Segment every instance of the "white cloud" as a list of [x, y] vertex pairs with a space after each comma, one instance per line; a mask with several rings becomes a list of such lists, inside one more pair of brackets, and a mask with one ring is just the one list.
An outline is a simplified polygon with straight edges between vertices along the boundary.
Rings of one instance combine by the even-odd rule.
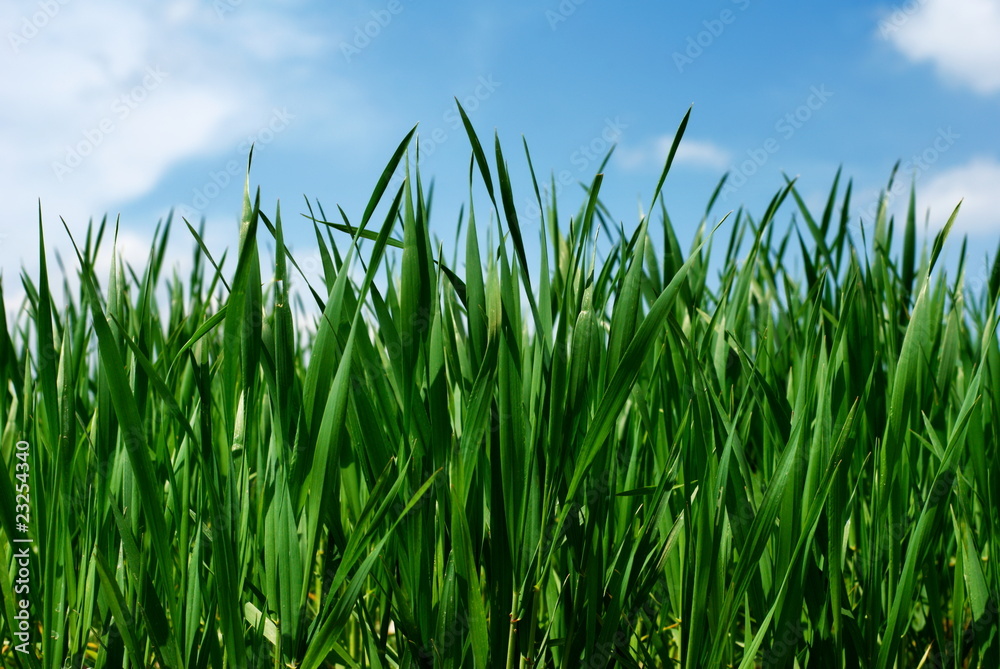
[[975, 236], [1000, 235], [1000, 162], [990, 158], [976, 158], [963, 165], [948, 169], [932, 177], [924, 184], [917, 184], [917, 202], [920, 214], [917, 220], [923, 220], [923, 215], [929, 208], [931, 225], [935, 229], [942, 228], [960, 200], [961, 207], [953, 230], [959, 234], [967, 233]]
[[[979, 157], [960, 165], [944, 169], [916, 173], [916, 218], [919, 230], [923, 231], [926, 222], [928, 232], [934, 234], [943, 227], [961, 201], [961, 206], [952, 231], [952, 236], [969, 235], [976, 238], [996, 241], [1000, 227], [1000, 163], [993, 158]], [[901, 172], [897, 174], [888, 202], [888, 214], [895, 217], [897, 221], [905, 221], [908, 208], [912, 174]], [[860, 219], [865, 226], [873, 225], [877, 211], [879, 199], [883, 192], [879, 189], [860, 189], [854, 201], [852, 218], [855, 223]]]
[[879, 32], [911, 61], [931, 63], [946, 80], [968, 86], [980, 94], [991, 94], [1000, 91], [1000, 4], [992, 0], [910, 0], [886, 15], [879, 23]]
[[[720, 170], [725, 169], [731, 163], [731, 155], [724, 149], [709, 141], [690, 139], [682, 139], [675, 156], [675, 163]], [[616, 152], [617, 161], [623, 168], [632, 169], [651, 167], [660, 167], [664, 165], [673, 141], [673, 136], [664, 135], [655, 138], [642, 146], [632, 147], [620, 147]]]
[[[231, 10], [220, 16], [210, 3], [187, 0], [144, 1], [126, 4], [104, 0], [47, 2], [48, 14], [37, 0], [9, 0], [0, 6], [0, 187], [0, 270], [4, 277], [5, 301], [21, 291], [19, 277], [22, 265], [32, 276], [37, 269], [38, 201], [42, 201], [47, 247], [60, 249], [67, 263], [74, 258], [59, 217], [64, 217], [74, 235], [81, 240], [89, 220], [108, 212], [110, 221], [128, 204], [154, 192], [171, 170], [197, 159], [246, 160], [237, 148], [266, 129], [278, 109], [286, 109], [295, 123], [337, 127], [317, 134], [338, 147], [364, 145], [372, 132], [377, 132], [383, 116], [372, 108], [361, 88], [339, 74], [315, 70], [323, 55], [336, 53], [337, 36], [320, 32], [320, 27], [295, 11], [288, 1], [265, 7], [233, 2]], [[123, 221], [120, 239], [139, 247], [155, 221]], [[175, 194], [179, 206], [189, 192]]]

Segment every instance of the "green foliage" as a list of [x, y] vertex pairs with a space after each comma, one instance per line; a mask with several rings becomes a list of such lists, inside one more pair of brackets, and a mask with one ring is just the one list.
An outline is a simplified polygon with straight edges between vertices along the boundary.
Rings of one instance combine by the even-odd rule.
[[[657, 214], [615, 234], [595, 176], [576, 215], [563, 221], [531, 175], [542, 218], [536, 235], [518, 219], [508, 165], [496, 137], [491, 158], [462, 111], [472, 150], [470, 178], [483, 183], [503, 241], [483, 251], [483, 227], [469, 202], [463, 267], [446, 262], [429, 229], [431, 197], [406, 159], [414, 131], [400, 142], [357, 225], [310, 210], [323, 279], [303, 296], [317, 305], [310, 328], [295, 327], [292, 308], [304, 298], [289, 286], [301, 265], [288, 251], [280, 209], [269, 218], [247, 184], [235, 270], [228, 272], [188, 222], [196, 247], [190, 276], [161, 276], [171, 219], [158, 229], [146, 268], [133, 268], [115, 256], [103, 286], [93, 267], [108, 223], [93, 227], [76, 250], [79, 283], [65, 281], [63, 301], [53, 298], [42, 241], [39, 277], [22, 276], [26, 301], [14, 316], [0, 307], [0, 635], [3, 666], [18, 667], [626, 667], [1000, 667], [997, 483], [1000, 363], [996, 324], [1000, 260], [967, 283], [964, 254], [954, 283], [937, 266], [953, 214], [932, 247], [918, 254], [913, 194], [897, 261], [885, 194], [876, 220], [859, 245], [849, 215], [852, 186], [836, 178], [822, 213], [813, 216], [790, 180], [758, 220], [742, 210], [712, 225], [709, 219], [720, 183], [687, 255], [680, 248], [661, 193], [688, 117], [684, 117], [648, 210]], [[30, 443], [31, 653], [17, 652], [16, 494], [20, 440]], [[711, 249], [721, 226], [732, 228], [721, 269], [712, 277]], [[786, 231], [776, 221], [787, 200], [796, 212]], [[274, 265], [261, 270], [261, 240], [275, 250]], [[402, 170], [407, 177], [394, 193], [392, 177]], [[616, 236], [600, 247], [597, 230]]]

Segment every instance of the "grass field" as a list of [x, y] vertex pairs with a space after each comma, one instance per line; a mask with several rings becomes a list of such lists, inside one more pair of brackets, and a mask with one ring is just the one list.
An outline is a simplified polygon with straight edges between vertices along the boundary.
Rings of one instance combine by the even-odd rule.
[[[409, 173], [413, 131], [398, 145], [362, 216], [313, 214], [323, 278], [307, 287], [285, 245], [281, 213], [265, 211], [247, 187], [239, 248], [224, 258], [191, 228], [194, 261], [189, 276], [168, 275], [162, 259], [171, 224], [161, 226], [144, 268], [114, 261], [108, 277], [92, 271], [99, 246], [114, 244], [111, 225], [92, 226], [58, 291], [42, 243], [39, 276], [21, 276], [27, 296], [21, 313], [0, 313], [0, 528], [0, 663], [7, 667], [742, 667], [998, 667], [998, 456], [1000, 349], [995, 331], [1000, 262], [978, 274], [963, 242], [956, 275], [947, 276], [941, 254], [954, 214], [931, 244], [918, 244], [915, 199], [903, 221], [889, 218], [884, 196], [874, 222], [849, 218], [852, 185], [836, 180], [823, 210], [810, 212], [791, 182], [762, 213], [735, 211], [722, 222], [706, 218], [689, 252], [680, 247], [660, 192], [688, 118], [683, 121], [646, 216], [626, 229], [599, 201], [600, 173], [571, 216], [534, 190], [543, 215], [539, 233], [523, 236], [500, 143], [483, 147], [463, 113], [472, 151], [469, 178], [489, 195], [467, 207], [460, 226], [464, 261], [446, 258], [429, 234], [430, 201], [418, 172]], [[315, 329], [292, 324], [296, 298], [316, 305]], [[498, 222], [503, 241], [484, 251], [485, 219]], [[710, 271], [711, 247], [726, 249], [721, 272]], [[386, 188], [398, 169], [408, 173], [398, 192]], [[264, 242], [278, 250], [273, 263], [261, 264]], [[46, 220], [46, 238], [66, 234]]]

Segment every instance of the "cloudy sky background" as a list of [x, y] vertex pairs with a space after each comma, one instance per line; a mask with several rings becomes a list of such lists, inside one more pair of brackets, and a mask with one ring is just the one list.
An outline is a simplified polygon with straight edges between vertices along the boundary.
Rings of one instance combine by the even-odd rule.
[[[256, 143], [251, 184], [261, 186], [265, 211], [272, 212], [279, 198], [290, 244], [302, 259], [314, 245], [302, 195], [358, 219], [378, 176], [399, 140], [419, 121], [423, 174], [436, 182], [432, 229], [450, 251], [460, 204], [467, 199], [468, 142], [459, 126], [453, 98], [461, 99], [484, 141], [498, 131], [515, 178], [515, 194], [528, 238], [538, 235], [520, 136], [526, 137], [539, 175], [555, 175], [564, 213], [574, 212], [610, 141], [618, 144], [601, 188], [604, 201], [628, 230], [648, 203], [676, 126], [693, 103], [692, 119], [664, 193], [683, 245], [689, 242], [719, 177], [729, 170], [731, 185], [711, 214], [716, 219], [745, 203], [757, 217], [787, 175], [797, 175], [806, 201], [820, 207], [839, 165], [855, 183], [853, 221], [871, 223], [871, 207], [897, 159], [903, 162], [902, 182], [916, 179], [921, 223], [928, 214], [931, 232], [941, 226], [960, 199], [966, 199], [955, 230], [974, 242], [973, 274], [1000, 238], [1000, 3], [990, 0], [812, 3], [723, 0], [674, 6], [590, 0], [443, 3], [400, 0], [329, 3], [312, 0], [283, 0], [260, 5], [239, 0], [142, 0], [126, 4], [104, 0], [8, 0], [0, 6], [0, 265], [8, 309], [20, 300], [20, 268], [37, 272], [37, 206], [41, 199], [46, 240], [70, 259], [61, 217], [81, 237], [91, 217], [121, 217], [120, 243], [127, 258], [141, 265], [155, 225], [173, 208], [194, 222], [206, 217], [208, 245], [220, 251], [235, 240], [248, 145]], [[170, 262], [188, 266], [193, 243], [182, 225], [175, 228]]]

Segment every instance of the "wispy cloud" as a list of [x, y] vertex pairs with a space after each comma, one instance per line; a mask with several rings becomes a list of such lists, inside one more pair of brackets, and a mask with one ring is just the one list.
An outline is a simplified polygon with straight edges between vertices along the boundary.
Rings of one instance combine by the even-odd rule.
[[[615, 152], [618, 162], [624, 169], [638, 169], [663, 166], [669, 153], [673, 140], [673, 136], [663, 135], [654, 138], [639, 146], [622, 146]], [[731, 156], [729, 152], [711, 141], [684, 138], [681, 142], [675, 156], [675, 163], [711, 169], [724, 169], [731, 163]]]
[[996, 235], [1000, 230], [1000, 163], [994, 159], [979, 157], [965, 164], [945, 170], [932, 177], [917, 190], [917, 203], [921, 213], [930, 211], [930, 221], [933, 228], [942, 227], [958, 203], [963, 202], [955, 224], [956, 232], [977, 235]]
[[[324, 34], [288, 2], [266, 9], [247, 3], [232, 3], [231, 10], [220, 15], [211, 4], [189, 0], [145, 1], [127, 5], [106, 0], [41, 2], [18, 0], [0, 5], [0, 71], [4, 72], [0, 96], [0, 191], [5, 207], [0, 223], [0, 272], [15, 278], [23, 263], [30, 272], [37, 264], [37, 203], [40, 198], [51, 243], [65, 243], [58, 217], [64, 217], [73, 232], [82, 230], [91, 216], [114, 214], [159, 187], [170, 171], [190, 161], [220, 156], [224, 163], [281, 106], [302, 119], [308, 115], [338, 129], [324, 140], [346, 147], [376, 131], [379, 117], [358, 87], [336, 72], [316, 73], [314, 65], [334, 50], [337, 36]], [[6, 281], [5, 291], [17, 290], [16, 281]], [[178, 205], [188, 193], [177, 193]]]
[[[192, 37], [191, 25], [212, 25], [212, 19], [192, 3], [180, 0], [163, 4], [125, 7], [110, 2], [68, 3], [36, 32], [20, 28], [31, 40], [10, 45], [2, 55], [8, 83], [0, 91], [0, 106], [8, 111], [0, 135], [19, 150], [14, 154], [5, 154], [0, 161], [16, 161], [20, 185], [55, 204], [78, 203], [77, 210], [87, 212], [144, 194], [152, 188], [165, 171], [182, 160], [212, 153], [252, 124], [250, 111], [265, 105], [266, 90], [247, 69], [252, 60], [242, 67], [232, 67], [243, 38], [233, 29], [228, 40], [220, 28], [201, 29], [202, 38]], [[6, 14], [32, 16], [35, 3], [17, 2]]]
[[944, 79], [966, 86], [981, 94], [993, 94], [1000, 91], [1000, 28], [1000, 4], [992, 0], [918, 0], [889, 11], [879, 23], [879, 34], [890, 41], [901, 53], [914, 62], [930, 62]]

